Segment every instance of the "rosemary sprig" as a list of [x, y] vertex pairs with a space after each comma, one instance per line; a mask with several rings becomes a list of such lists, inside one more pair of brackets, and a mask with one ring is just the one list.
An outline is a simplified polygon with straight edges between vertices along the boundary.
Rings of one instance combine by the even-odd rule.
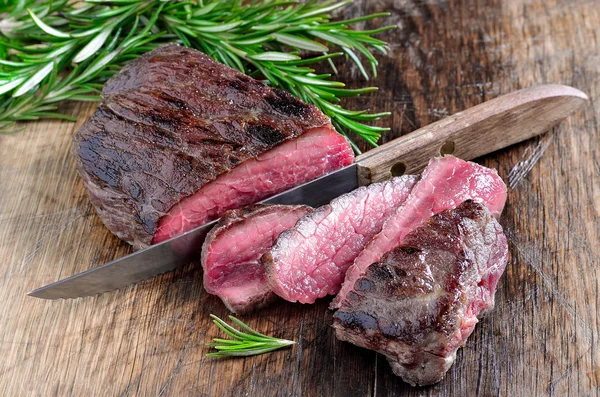
[[346, 89], [343, 83], [333, 80], [331, 73], [319, 73], [322, 64], [328, 65], [333, 74], [337, 73], [332, 59], [344, 56], [356, 65], [364, 80], [376, 75], [377, 63], [372, 51], [386, 54], [386, 43], [372, 36], [392, 27], [360, 31], [350, 26], [388, 15], [384, 13], [369, 15], [349, 20], [332, 21], [331, 13], [344, 7], [352, 1], [238, 0], [158, 1], [150, 0], [86, 0], [76, 7], [74, 2], [66, 0], [22, 0], [0, 7], [0, 132], [14, 128], [15, 122], [50, 117], [69, 118], [57, 112], [57, 103], [66, 100], [98, 101], [102, 84], [125, 64], [143, 53], [168, 42], [176, 42], [199, 49], [223, 63], [285, 90], [318, 107], [327, 114], [340, 132], [353, 132], [375, 146], [383, 129], [366, 124], [389, 113], [370, 114], [365, 111], [348, 110], [340, 105], [341, 98], [365, 94], [377, 88]]
[[240, 320], [233, 316], [229, 316], [230, 320], [236, 324], [242, 331], [236, 329], [215, 315], [211, 314], [214, 323], [222, 330], [233, 339], [226, 339], [214, 338], [214, 343], [208, 343], [205, 345], [215, 348], [218, 352], [206, 354], [209, 357], [234, 357], [258, 355], [282, 348], [296, 343], [297, 342], [267, 336], [252, 329]]

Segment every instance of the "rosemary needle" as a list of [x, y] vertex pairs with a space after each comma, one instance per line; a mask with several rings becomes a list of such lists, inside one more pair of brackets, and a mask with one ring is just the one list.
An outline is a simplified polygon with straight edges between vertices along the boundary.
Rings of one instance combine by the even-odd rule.
[[13, 131], [17, 122], [49, 117], [73, 119], [58, 112], [58, 103], [66, 100], [98, 101], [103, 83], [130, 61], [163, 44], [175, 42], [198, 49], [224, 64], [287, 91], [322, 110], [340, 132], [355, 134], [374, 146], [385, 129], [367, 124], [390, 113], [372, 114], [364, 110], [347, 110], [340, 103], [341, 99], [373, 92], [374, 86], [348, 90], [343, 83], [335, 80], [330, 73], [320, 73], [317, 69], [330, 69], [334, 75], [337, 71], [332, 60], [343, 57], [355, 65], [359, 74], [366, 80], [376, 75], [378, 63], [373, 53], [386, 53], [388, 44], [372, 36], [394, 27], [387, 26], [363, 31], [355, 27], [389, 14], [378, 13], [345, 20], [332, 21], [332, 13], [347, 6], [352, 1], [318, 0], [198, 0], [194, 1], [116, 0], [86, 0], [78, 2], [67, 0], [22, 0], [0, 4], [0, 132]]
[[258, 355], [282, 348], [296, 343], [297, 342], [267, 336], [254, 330], [240, 320], [233, 316], [229, 316], [230, 320], [241, 329], [241, 331], [233, 327], [215, 315], [211, 314], [214, 323], [222, 330], [233, 339], [228, 339], [214, 338], [212, 343], [205, 344], [219, 351], [207, 354], [208, 357], [234, 357]]

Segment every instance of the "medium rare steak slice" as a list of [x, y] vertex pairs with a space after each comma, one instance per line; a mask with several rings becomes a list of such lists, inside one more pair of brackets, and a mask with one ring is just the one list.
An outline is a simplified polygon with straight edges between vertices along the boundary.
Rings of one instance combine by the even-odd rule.
[[485, 204], [494, 217], [498, 217], [502, 211], [506, 200], [506, 186], [495, 170], [487, 168], [471, 162], [464, 161], [452, 156], [433, 158], [403, 205], [394, 212], [386, 221], [380, 233], [374, 237], [356, 259], [353, 265], [349, 267], [342, 287], [331, 308], [337, 308], [352, 288], [355, 282], [369, 265], [380, 260], [383, 254], [402, 243], [405, 236], [420, 225], [431, 216], [442, 211], [454, 208], [464, 201], [469, 199]]
[[265, 278], [264, 269], [260, 259], [264, 252], [268, 250], [281, 232], [294, 226], [299, 219], [313, 209], [307, 206], [257, 205], [227, 212], [209, 233], [203, 245], [201, 259], [204, 272], [204, 287], [210, 293], [219, 296], [230, 310], [235, 313], [245, 313], [263, 307], [276, 298]]
[[272, 249], [263, 256], [268, 278], [275, 293], [289, 301], [305, 303], [312, 303], [318, 298], [337, 293], [344, 279], [345, 272], [372, 237], [381, 231], [381, 227], [389, 215], [405, 201], [417, 179], [415, 176], [405, 176], [363, 187], [335, 199], [329, 204], [319, 208], [302, 218], [293, 229], [287, 230], [280, 235]]
[[246, 161], [241, 165], [205, 185], [197, 192], [185, 198], [160, 219], [158, 228], [153, 239], [153, 243], [161, 242], [219, 217], [227, 209], [238, 208], [248, 204], [257, 202], [270, 196], [348, 165], [351, 161], [353, 155], [349, 150], [346, 138], [329, 128], [317, 128], [309, 131], [266, 152]]
[[[174, 235], [217, 217], [227, 208], [242, 206], [352, 163], [354, 154], [345, 139], [335, 133], [326, 116], [317, 109], [282, 91], [273, 88], [214, 61], [200, 52], [173, 44], [164, 46], [146, 54], [125, 67], [105, 84], [100, 105], [95, 113], [80, 129], [74, 137], [74, 149], [78, 169], [91, 200], [103, 222], [113, 233], [138, 248], [151, 244], [160, 222], [162, 229], [157, 241]], [[198, 192], [207, 184], [218, 179], [217, 185], [241, 188], [247, 182], [243, 173], [230, 176], [229, 172], [245, 166], [250, 174], [275, 169], [279, 176], [273, 178], [254, 175], [260, 182], [250, 186], [253, 192], [243, 194], [243, 198], [211, 197], [208, 202], [198, 199], [200, 206], [206, 207], [207, 215], [187, 204], [197, 202], [189, 196], [222, 193], [223, 189], [213, 187], [206, 192]], [[321, 157], [305, 157], [296, 154], [296, 146], [307, 145]], [[291, 141], [310, 132], [310, 139], [295, 143]], [[270, 151], [278, 146], [277, 156], [270, 156]]]
[[468, 201], [455, 209], [443, 211], [406, 236], [402, 245], [385, 254], [380, 261], [368, 266], [364, 274], [357, 280], [340, 308], [334, 315], [334, 327], [338, 338], [379, 352], [387, 356], [395, 374], [412, 385], [427, 385], [440, 381], [455, 359], [457, 349], [463, 346], [478, 321], [476, 317], [493, 308], [495, 289], [507, 263], [508, 247], [501, 227], [484, 205]]

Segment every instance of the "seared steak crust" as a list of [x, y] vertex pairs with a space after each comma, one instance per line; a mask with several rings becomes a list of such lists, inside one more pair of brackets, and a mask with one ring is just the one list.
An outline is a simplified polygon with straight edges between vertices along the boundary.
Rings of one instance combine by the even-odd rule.
[[182, 199], [192, 194], [219, 175], [289, 139], [296, 137], [309, 129], [324, 126], [329, 122], [328, 118], [313, 106], [304, 103], [285, 92], [267, 87], [260, 82], [216, 62], [198, 51], [172, 44], [161, 47], [132, 62], [105, 84], [102, 101], [96, 112], [80, 129], [74, 137], [74, 149], [78, 168], [90, 197], [105, 225], [119, 237], [139, 248], [150, 244], [159, 219]]
[[467, 200], [456, 209], [444, 211], [430, 218], [427, 222], [407, 236], [403, 244], [384, 255], [380, 261], [369, 266], [366, 271], [356, 282], [340, 308], [334, 315], [334, 326], [338, 338], [379, 352], [387, 356], [395, 373], [412, 385], [425, 385], [439, 382], [453, 362], [458, 348], [463, 346], [477, 322], [477, 315], [494, 307], [495, 288], [507, 262], [507, 243], [501, 227], [485, 206]]
[[432, 158], [427, 167], [423, 172], [419, 181], [414, 187], [403, 205], [396, 210], [385, 222], [382, 232], [373, 237], [346, 272], [345, 282], [330, 307], [337, 308], [344, 299], [355, 282], [369, 265], [380, 260], [383, 255], [395, 247], [403, 244], [406, 235], [417, 228], [428, 218], [442, 211], [452, 209], [468, 199], [485, 204], [488, 209], [494, 216], [498, 217], [502, 211], [506, 200], [506, 187], [496, 170], [450, 156]]

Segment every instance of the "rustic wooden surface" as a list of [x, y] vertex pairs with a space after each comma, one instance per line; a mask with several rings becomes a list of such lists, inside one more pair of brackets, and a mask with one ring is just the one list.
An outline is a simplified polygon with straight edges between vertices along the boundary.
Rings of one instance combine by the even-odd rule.
[[[281, 303], [245, 319], [260, 331], [300, 341], [295, 348], [253, 358], [218, 361], [205, 358], [204, 342], [218, 334], [208, 320], [208, 314], [227, 315], [222, 303], [202, 290], [201, 272], [197, 263], [127, 289], [92, 298], [63, 301], [45, 301], [26, 297], [26, 291], [126, 254], [130, 250], [103, 227], [86, 198], [69, 150], [72, 133], [93, 110], [87, 105], [71, 104], [67, 111], [80, 118], [80, 123], [44, 122], [29, 124], [25, 132], [0, 139], [0, 396], [77, 396], [186, 395], [237, 396], [535, 396], [591, 396], [600, 394], [600, 300], [598, 296], [600, 253], [600, 128], [600, 3], [596, 0], [422, 0], [356, 0], [346, 14], [385, 11], [393, 12], [388, 21], [400, 27], [384, 36], [392, 43], [390, 57], [381, 57], [380, 90], [371, 97], [353, 101], [355, 105], [393, 111], [393, 117], [380, 122], [394, 127], [387, 140], [503, 93], [540, 83], [564, 83], [584, 90], [591, 98], [590, 104], [548, 134], [482, 158], [480, 163], [497, 168], [510, 187], [508, 203], [501, 220], [510, 241], [511, 258], [496, 295], [496, 310], [479, 324], [444, 381], [432, 387], [413, 389], [392, 375], [385, 358], [336, 340], [330, 327], [331, 317], [326, 300], [310, 306]], [[355, 69], [345, 68], [343, 78], [357, 86], [364, 84]]]

